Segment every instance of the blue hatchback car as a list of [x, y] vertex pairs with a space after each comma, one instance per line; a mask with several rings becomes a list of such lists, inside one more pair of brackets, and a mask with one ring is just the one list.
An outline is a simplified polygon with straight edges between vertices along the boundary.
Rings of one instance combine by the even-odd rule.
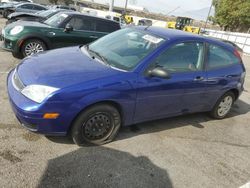
[[42, 53], [26, 58], [13, 70], [9, 73], [7, 83], [10, 102], [16, 116], [23, 126], [31, 131], [49, 135], [71, 135], [75, 143], [79, 145], [90, 144], [103, 144], [113, 140], [121, 126], [126, 126], [141, 122], [196, 112], [209, 112], [214, 118], [221, 119], [227, 115], [232, 105], [242, 92], [245, 76], [245, 69], [239, 54], [233, 45], [212, 39], [179, 31], [153, 27], [131, 27], [114, 32], [88, 45], [75, 47], [63, 48]]

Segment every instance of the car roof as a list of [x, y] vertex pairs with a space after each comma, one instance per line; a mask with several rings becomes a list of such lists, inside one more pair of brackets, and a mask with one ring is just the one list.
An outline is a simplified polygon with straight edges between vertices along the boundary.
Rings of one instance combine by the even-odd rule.
[[231, 50], [235, 49], [234, 48], [233, 45], [230, 44], [217, 39], [204, 36], [187, 32], [179, 30], [173, 29], [169, 29], [160, 27], [150, 26], [151, 27], [143, 26], [136, 26], [135, 28], [140, 30], [144, 30], [148, 32], [158, 36], [167, 40], [172, 40], [170, 41], [177, 40], [182, 40], [180, 39], [187, 40], [201, 40], [205, 42], [212, 43], [222, 46]]
[[30, 4], [40, 6], [46, 8], [47, 8], [47, 7], [43, 5], [30, 2], [20, 2], [20, 3], [16, 5], [18, 6], [25, 5], [26, 4]]
[[108, 21], [111, 22], [118, 24], [119, 24], [119, 22], [112, 20], [100, 17], [87, 14], [74, 11], [68, 11], [70, 12], [65, 12], [69, 15], [81, 15], [90, 17], [95, 18], [102, 20]]

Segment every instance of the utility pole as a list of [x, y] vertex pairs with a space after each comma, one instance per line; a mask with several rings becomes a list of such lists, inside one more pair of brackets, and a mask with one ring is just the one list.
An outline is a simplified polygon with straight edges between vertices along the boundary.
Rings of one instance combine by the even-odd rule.
[[213, 0], [211, 3], [211, 6], [210, 6], [208, 14], [205, 25], [204, 30], [205, 32], [209, 18], [212, 8], [213, 4]]
[[124, 13], [126, 16], [127, 4], [128, 4], [128, 0], [126, 0], [125, 3]]
[[109, 11], [112, 12], [113, 12], [114, 2], [114, 0], [110, 0], [109, 7]]

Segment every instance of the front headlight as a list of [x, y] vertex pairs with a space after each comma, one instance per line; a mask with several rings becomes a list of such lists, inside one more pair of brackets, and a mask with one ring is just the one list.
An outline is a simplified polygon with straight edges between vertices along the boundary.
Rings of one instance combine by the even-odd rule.
[[23, 26], [17, 26], [13, 27], [10, 31], [10, 35], [15, 35], [19, 33], [23, 30]]
[[23, 95], [32, 100], [38, 103], [40, 103], [51, 94], [56, 91], [58, 90], [58, 88], [50, 87], [51, 86], [37, 85], [28, 85], [30, 86], [26, 86], [21, 92]]

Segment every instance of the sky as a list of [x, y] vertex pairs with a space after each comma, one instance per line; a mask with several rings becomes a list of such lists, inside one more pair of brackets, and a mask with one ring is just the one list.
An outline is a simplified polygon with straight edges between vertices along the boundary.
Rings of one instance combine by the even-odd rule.
[[[137, 6], [142, 6], [146, 8], [150, 11], [155, 12], [164, 13], [166, 14], [171, 11], [178, 7], [180, 7], [174, 12], [172, 13], [184, 12], [201, 9], [206, 8], [210, 6], [212, 0], [129, 0], [129, 3], [134, 2], [135, 2]], [[114, 0], [116, 6], [124, 6], [125, 4], [125, 0]], [[110, 2], [110, 0], [93, 0], [96, 2], [100, 3], [104, 3], [106, 4]]]

